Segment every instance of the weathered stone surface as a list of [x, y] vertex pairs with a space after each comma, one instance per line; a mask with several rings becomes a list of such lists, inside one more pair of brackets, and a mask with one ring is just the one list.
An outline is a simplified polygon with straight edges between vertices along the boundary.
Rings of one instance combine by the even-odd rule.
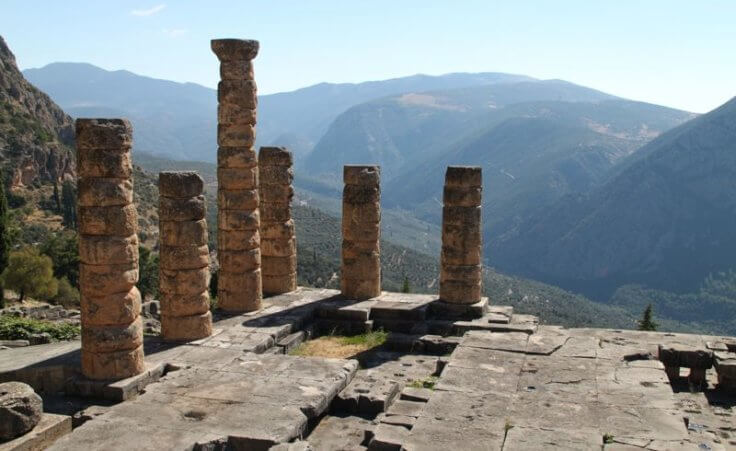
[[261, 202], [260, 208], [261, 218], [263, 222], [278, 223], [282, 223], [291, 219], [291, 212], [288, 203], [277, 203]]
[[377, 186], [355, 185], [345, 185], [343, 193], [343, 201], [349, 204], [363, 205], [364, 204], [375, 204], [380, 202], [380, 191]]
[[19, 382], [8, 382], [4, 383], [0, 383], [0, 441], [10, 440], [20, 436], [26, 433], [35, 427], [41, 419], [43, 408], [42, 400], [29, 385]]
[[284, 275], [270, 275], [263, 273], [262, 276], [262, 282], [263, 292], [270, 295], [275, 294], [279, 294], [297, 290], [297, 272], [292, 272]]
[[80, 304], [81, 316], [83, 325], [98, 326], [128, 324], [136, 320], [141, 310], [141, 296], [139, 291], [135, 286], [126, 292], [113, 293], [98, 297], [94, 297], [83, 293]]
[[199, 195], [195, 197], [185, 198], [178, 198], [160, 197], [159, 202], [159, 217], [164, 218], [168, 221], [197, 221], [205, 218], [206, 212], [205, 200], [203, 195]]
[[266, 166], [286, 166], [291, 167], [293, 164], [293, 154], [284, 147], [271, 147], [265, 146], [260, 148], [259, 153], [259, 163], [261, 167]]
[[0, 447], [3, 451], [7, 450], [43, 450], [48, 448], [58, 439], [71, 432], [72, 428], [72, 417], [65, 415], [60, 415], [48, 413], [43, 413], [39, 422], [33, 429], [24, 435], [8, 442], [4, 442]]
[[222, 61], [220, 65], [220, 75], [221, 79], [243, 79], [250, 80], [254, 79], [253, 63], [249, 60], [238, 60], [234, 61]]
[[81, 206], [78, 208], [79, 214], [79, 230], [80, 234], [91, 235], [96, 235], [119, 236], [126, 237], [137, 233], [137, 214], [135, 204], [130, 204], [125, 206]]
[[261, 165], [259, 168], [259, 175], [261, 183], [281, 185], [290, 185], [293, 181], [294, 173], [292, 168], [287, 166], [274, 166], [276, 165], [267, 166]]
[[[104, 149], [125, 151], [129, 151], [132, 144], [132, 127], [129, 121], [125, 119], [76, 119], [76, 147], [85, 154], [92, 149]], [[87, 155], [79, 157], [84, 159]]]
[[233, 293], [241, 292], [247, 290], [255, 289], [259, 279], [261, 279], [260, 274], [261, 269], [256, 270], [234, 273], [225, 272], [221, 270], [218, 274], [218, 290], [223, 291], [227, 291]]
[[476, 227], [480, 224], [481, 218], [481, 207], [477, 206], [473, 206], [469, 207], [465, 206], [460, 206], [446, 205], [443, 209], [443, 225], [450, 225], [460, 227]]
[[[246, 169], [255, 168], [258, 164], [257, 156], [252, 147], [247, 146], [231, 147], [222, 146], [218, 148], [218, 168], [234, 168]], [[221, 104], [219, 108], [224, 108], [225, 106]]]
[[380, 273], [378, 278], [369, 279], [365, 278], [351, 279], [341, 278], [341, 289], [343, 296], [350, 299], [361, 300], [373, 298], [379, 296], [381, 293], [381, 288]]
[[256, 167], [248, 168], [234, 168], [220, 167], [218, 170], [218, 188], [225, 190], [252, 190], [258, 188], [258, 170]]
[[347, 240], [350, 241], [359, 241], [378, 242], [380, 239], [380, 223], [356, 223], [349, 219], [343, 222], [342, 227], [343, 241]]
[[187, 221], [183, 222], [175, 221], [166, 221], [162, 220], [159, 222], [161, 241], [162, 245], [173, 246], [202, 246], [208, 244], [208, 236], [206, 220], [203, 219], [198, 221]]
[[482, 276], [482, 265], [454, 265], [446, 264], [441, 269], [440, 280], [447, 282], [456, 281], [472, 283], [476, 283]]
[[261, 264], [261, 251], [258, 247], [254, 249], [238, 251], [232, 250], [225, 250], [221, 251], [218, 257], [220, 264], [235, 272], [248, 271], [252, 271], [260, 268]]
[[106, 236], [102, 235], [98, 236], [91, 235], [85, 236], [79, 241], [79, 254], [80, 262], [88, 265], [121, 264], [137, 262], [139, 258], [139, 253], [138, 249], [139, 241], [137, 235], [135, 234], [127, 237], [122, 237]]
[[380, 249], [380, 244], [376, 241], [359, 241], [343, 240], [341, 250], [343, 258], [348, 259], [354, 259], [360, 256], [377, 254], [375, 255], [379, 255]]
[[195, 269], [209, 266], [209, 249], [207, 245], [171, 246], [165, 245], [161, 245], [160, 250], [160, 267], [167, 270]]
[[261, 240], [261, 236], [258, 231], [250, 230], [222, 230], [218, 232], [218, 247], [223, 253], [227, 251], [243, 251], [256, 249], [259, 247]]
[[264, 275], [279, 276], [296, 273], [297, 269], [297, 256], [295, 255], [284, 257], [272, 257], [266, 260], [262, 260], [262, 264], [261, 268]]
[[212, 320], [211, 313], [208, 311], [202, 314], [185, 316], [176, 316], [162, 315], [161, 319], [162, 335], [166, 340], [181, 341], [195, 340], [207, 337], [212, 334]]
[[[257, 108], [257, 90], [256, 83], [252, 80], [223, 80], [218, 83], [218, 102], [225, 104], [235, 104], [247, 109], [253, 109]], [[241, 144], [231, 144], [236, 146]], [[224, 146], [229, 144], [220, 144]]]
[[261, 190], [261, 200], [265, 203], [290, 202], [294, 195], [294, 191], [292, 185], [281, 185], [264, 183], [260, 180]]
[[467, 304], [474, 304], [480, 300], [482, 292], [481, 282], [478, 280], [474, 280], [466, 282], [462, 282], [454, 280], [443, 280], [440, 286], [440, 299], [448, 303]]
[[248, 230], [257, 231], [260, 226], [260, 215], [258, 210], [218, 210], [218, 223], [220, 227], [220, 230]]
[[379, 222], [381, 218], [380, 210], [380, 206], [378, 202], [363, 204], [343, 204], [343, 217], [347, 217], [352, 223], [364, 223]]
[[133, 202], [133, 184], [130, 179], [120, 178], [110, 178], [89, 177], [78, 179], [78, 202], [80, 206], [85, 207], [108, 206], [124, 206]]
[[89, 350], [85, 350], [81, 355], [82, 363], [82, 369], [85, 376], [91, 379], [103, 380], [112, 379], [120, 379], [136, 375], [142, 373], [145, 369], [143, 350], [142, 346], [134, 349], [112, 352], [104, 352], [100, 353]]
[[288, 239], [295, 236], [295, 226], [293, 220], [291, 220], [281, 223], [274, 223], [262, 224], [260, 232], [263, 239]]
[[446, 185], [444, 188], [443, 197], [443, 201], [445, 204], [463, 207], [476, 207], [481, 204], [482, 198], [482, 188], [478, 187], [459, 187]]
[[93, 177], [108, 178], [118, 178], [125, 179], [132, 176], [133, 169], [131, 156], [130, 152], [121, 152], [117, 149], [96, 149], [95, 151], [87, 150], [84, 155], [84, 158], [79, 158], [77, 170], [79, 178], [89, 178]]
[[160, 298], [161, 314], [171, 316], [186, 316], [206, 313], [210, 308], [210, 299], [208, 290], [201, 293], [192, 295], [181, 295], [169, 293], [161, 293]]
[[186, 296], [195, 295], [207, 290], [209, 281], [210, 273], [209, 268], [205, 267], [196, 269], [169, 270], [161, 269], [159, 283], [160, 290], [167, 293], [184, 295]]
[[267, 239], [261, 240], [261, 249], [264, 257], [287, 257], [296, 254], [296, 238], [292, 238], [287, 240]]
[[251, 147], [255, 142], [255, 131], [253, 125], [249, 124], [236, 123], [236, 124], [218, 124], [217, 140], [218, 146], [227, 147]]
[[343, 177], [344, 183], [350, 185], [370, 185], [368, 186], [378, 185], [380, 181], [380, 167], [376, 166], [344, 165]]
[[710, 369], [713, 365], [713, 352], [709, 350], [685, 345], [672, 344], [674, 345], [660, 345], [658, 349], [658, 358], [665, 366], [695, 368], [700, 369]]
[[482, 171], [480, 167], [474, 166], [448, 166], [446, 173], [446, 178], [445, 185], [453, 187], [482, 187]]
[[142, 319], [139, 317], [131, 323], [123, 325], [111, 325], [97, 326], [87, 325], [82, 328], [82, 342], [85, 349], [95, 353], [108, 353], [135, 349], [142, 346], [143, 338], [143, 333]]
[[81, 295], [87, 295], [95, 297], [103, 296], [114, 293], [129, 292], [135, 285], [138, 281], [139, 272], [137, 261], [131, 263], [108, 265], [91, 265], [80, 263], [80, 286], [84, 287]]
[[260, 199], [259, 198], [259, 191], [254, 189], [248, 189], [246, 190], [220, 190], [218, 193], [218, 205], [225, 210], [254, 210], [258, 208]]
[[[225, 273], [220, 272], [218, 282], [218, 308], [231, 312], [245, 312], [259, 310], [262, 305], [262, 281], [259, 270], [247, 272], [239, 274]], [[228, 287], [238, 287], [237, 290], [229, 291], [223, 287], [223, 279]]]
[[164, 171], [159, 173], [159, 189], [160, 195], [165, 197], [187, 199], [201, 195], [204, 188], [204, 180], [194, 171]]
[[229, 39], [215, 39], [211, 41], [211, 48], [221, 62], [228, 62], [249, 61], [253, 59], [257, 56], [259, 49], [259, 42], [255, 40]]

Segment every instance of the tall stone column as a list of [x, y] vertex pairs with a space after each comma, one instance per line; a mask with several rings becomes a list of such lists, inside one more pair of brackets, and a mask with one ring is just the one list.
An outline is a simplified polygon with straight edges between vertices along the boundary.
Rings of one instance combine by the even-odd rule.
[[261, 223], [262, 284], [264, 293], [273, 295], [294, 291], [297, 287], [297, 264], [296, 241], [294, 223], [291, 217], [291, 200], [293, 196], [293, 171], [292, 167], [293, 159], [291, 152], [281, 147], [261, 147], [259, 153], [260, 208]]
[[481, 301], [482, 256], [481, 211], [482, 187], [482, 175], [480, 167], [449, 166], [446, 172], [443, 200], [443, 210], [441, 266], [440, 285], [440, 299], [451, 304], [475, 304]]
[[208, 285], [209, 281], [209, 255], [205, 199], [203, 194], [204, 180], [195, 172], [160, 172], [159, 178], [160, 276], [159, 274], [162, 337], [167, 340], [180, 341], [200, 339], [212, 335], [212, 323]]
[[360, 300], [379, 296], [381, 292], [380, 242], [380, 168], [376, 166], [357, 166], [345, 165], [344, 170], [344, 183], [342, 215], [342, 262], [341, 285], [343, 296]]
[[82, 337], [82, 372], [87, 378], [100, 380], [125, 378], [144, 372], [143, 331], [141, 317], [141, 294], [135, 286], [139, 276], [138, 257], [137, 216], [133, 198], [132, 166], [131, 162], [132, 130], [130, 123], [122, 119], [77, 119], [76, 124], [76, 139], [78, 162], [79, 247]]
[[251, 40], [221, 39], [211, 41], [211, 48], [220, 61], [221, 80], [218, 86], [218, 256], [219, 263], [218, 286], [218, 307], [226, 311], [241, 312], [255, 311], [261, 308], [262, 296], [261, 260], [259, 226], [258, 160], [254, 147], [257, 99], [257, 91], [253, 74], [252, 61], [258, 53], [259, 42]]

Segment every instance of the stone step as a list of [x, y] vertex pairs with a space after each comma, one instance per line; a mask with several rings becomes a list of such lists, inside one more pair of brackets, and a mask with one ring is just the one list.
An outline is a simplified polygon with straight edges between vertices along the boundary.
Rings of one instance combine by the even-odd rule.
[[316, 335], [332, 335], [336, 334], [343, 335], [357, 335], [373, 331], [374, 329], [372, 320], [362, 321], [331, 320], [329, 319], [317, 319], [314, 324], [314, 330]]
[[395, 332], [391, 332], [388, 336], [385, 345], [388, 349], [401, 352], [408, 352], [417, 354], [440, 355], [450, 354], [461, 341], [461, 337], [453, 336], [445, 336], [426, 334], [422, 335], [416, 334], [406, 334]]
[[410, 321], [423, 321], [427, 317], [428, 303], [393, 302], [389, 301], [378, 301], [370, 308], [370, 318], [374, 320], [379, 319]]
[[401, 389], [399, 382], [384, 379], [378, 380], [358, 374], [348, 386], [332, 400], [331, 412], [342, 414], [357, 414], [363, 416], [374, 416], [387, 410], [398, 397]]
[[279, 340], [274, 348], [281, 348], [281, 353], [288, 354], [292, 350], [308, 339], [309, 335], [304, 331], [299, 331], [294, 333], [290, 334]]

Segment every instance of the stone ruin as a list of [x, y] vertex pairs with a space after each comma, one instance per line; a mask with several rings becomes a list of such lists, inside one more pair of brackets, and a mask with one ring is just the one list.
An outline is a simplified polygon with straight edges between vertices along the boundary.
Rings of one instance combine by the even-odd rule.
[[[161, 337], [147, 337], [144, 362], [139, 293], [137, 220], [132, 191], [131, 125], [120, 119], [78, 119], [77, 124], [80, 235], [81, 357], [76, 343], [51, 344], [39, 355], [13, 350], [0, 352], [0, 418], [12, 418], [15, 426], [0, 425], [0, 449], [133, 449], [262, 450], [359, 449], [379, 450], [515, 449], [724, 449], [736, 447], [736, 389], [736, 342], [735, 338], [595, 329], [571, 329], [541, 325], [535, 316], [515, 313], [512, 307], [489, 305], [482, 292], [481, 168], [448, 166], [444, 186], [439, 296], [382, 292], [380, 260], [380, 167], [371, 165], [345, 166], [342, 220], [342, 291], [297, 287], [295, 224], [291, 216], [293, 160], [286, 148], [265, 147], [255, 153], [256, 91], [251, 62], [259, 50], [257, 41], [212, 40], [212, 49], [220, 60], [222, 80], [218, 88], [218, 293], [220, 312], [210, 313], [209, 290], [210, 262], [202, 178], [192, 172], [161, 172], [159, 180]], [[388, 331], [386, 343], [375, 351], [363, 352], [347, 360], [296, 357], [287, 353], [317, 333], [373, 331]], [[43, 412], [31, 388], [1, 383], [21, 379], [47, 395], [57, 393], [120, 402], [110, 407], [91, 405], [71, 417]], [[22, 416], [7, 405], [29, 405]]]

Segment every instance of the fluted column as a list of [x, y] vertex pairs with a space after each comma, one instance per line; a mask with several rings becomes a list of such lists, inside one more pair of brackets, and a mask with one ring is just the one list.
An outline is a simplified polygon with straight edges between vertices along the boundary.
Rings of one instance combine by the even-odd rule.
[[160, 172], [159, 180], [160, 276], [159, 274], [162, 337], [167, 340], [195, 340], [212, 335], [212, 321], [208, 286], [209, 280], [209, 255], [205, 199], [203, 194], [204, 180], [195, 172]]
[[135, 286], [139, 276], [138, 258], [137, 215], [133, 199], [132, 165], [130, 155], [132, 143], [132, 127], [126, 119], [77, 119], [76, 124], [76, 139], [78, 163], [79, 246], [82, 337], [81, 361], [83, 374], [89, 379], [110, 380], [126, 378], [144, 372], [143, 331], [141, 317], [141, 294]]
[[482, 260], [481, 207], [482, 193], [482, 175], [480, 167], [471, 167], [451, 166], [447, 167], [443, 199], [442, 244], [440, 286], [440, 299], [450, 304], [474, 304], [481, 301]]
[[345, 165], [344, 170], [344, 182], [342, 218], [342, 262], [341, 285], [343, 296], [359, 300], [379, 296], [381, 292], [380, 242], [380, 168], [376, 166], [355, 166]]
[[218, 255], [219, 264], [218, 285], [218, 307], [226, 311], [241, 312], [253, 311], [261, 308], [262, 294], [261, 260], [259, 226], [258, 161], [254, 147], [257, 99], [257, 91], [253, 74], [252, 61], [258, 53], [259, 42], [251, 40], [221, 39], [211, 41], [211, 48], [220, 61], [221, 80], [218, 86]]
[[291, 217], [291, 200], [293, 196], [293, 171], [292, 167], [293, 159], [291, 152], [281, 147], [261, 147], [259, 154], [260, 209], [261, 221], [262, 284], [264, 293], [273, 295], [294, 291], [297, 287], [297, 264], [296, 241], [294, 223]]

